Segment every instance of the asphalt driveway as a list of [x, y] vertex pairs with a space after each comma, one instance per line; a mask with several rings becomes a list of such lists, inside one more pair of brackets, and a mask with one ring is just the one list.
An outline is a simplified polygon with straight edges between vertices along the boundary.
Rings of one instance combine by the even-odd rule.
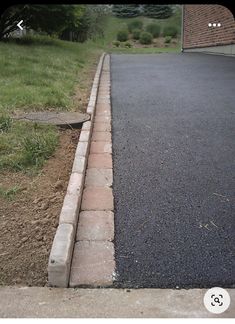
[[234, 145], [235, 141], [235, 59], [231, 57], [189, 53], [181, 54], [137, 55], [111, 55], [113, 152], [114, 172], [115, 230], [115, 246], [117, 273], [117, 287], [153, 287], [170, 288], [211, 287], [215, 286], [232, 287], [235, 283], [235, 212], [234, 203], [235, 183], [234, 179], [235, 171], [234, 161], [235, 155]]

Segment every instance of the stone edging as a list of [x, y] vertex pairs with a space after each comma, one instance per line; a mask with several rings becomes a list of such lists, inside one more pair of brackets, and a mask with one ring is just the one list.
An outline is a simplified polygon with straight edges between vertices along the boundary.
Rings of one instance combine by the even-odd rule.
[[75, 154], [75, 157], [72, 170], [62, 208], [59, 219], [59, 224], [53, 242], [49, 258], [48, 269], [48, 281], [50, 286], [59, 287], [68, 287], [72, 255], [75, 239], [82, 194], [89, 150], [90, 148], [91, 136], [93, 127], [95, 110], [99, 86], [100, 79], [105, 53], [103, 53], [100, 59], [96, 72], [93, 83], [89, 101], [86, 112], [91, 116], [89, 121], [83, 123], [78, 143]]
[[110, 56], [106, 54], [103, 64], [100, 80], [95, 112], [93, 131], [91, 138], [91, 145], [89, 153], [81, 205], [75, 242], [71, 266], [69, 286], [73, 288], [78, 287], [112, 287], [116, 276], [115, 267], [114, 234], [114, 211], [113, 182], [112, 136], [111, 131], [111, 99], [110, 60]]

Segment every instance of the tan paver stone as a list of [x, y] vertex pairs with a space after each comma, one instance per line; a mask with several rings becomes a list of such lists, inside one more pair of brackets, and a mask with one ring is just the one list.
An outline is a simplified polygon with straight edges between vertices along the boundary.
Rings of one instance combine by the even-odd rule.
[[80, 241], [75, 244], [72, 264], [70, 280], [70, 287], [85, 286], [90, 286], [95, 287], [99, 286], [104, 287], [111, 286], [113, 282], [113, 274], [115, 269], [114, 254], [114, 248], [113, 243], [106, 241]]
[[107, 122], [95, 122], [94, 125], [94, 131], [109, 132], [111, 131], [111, 124]]
[[96, 153], [100, 154], [105, 153], [110, 153], [111, 155], [112, 151], [112, 144], [107, 142], [91, 142], [90, 151], [90, 153]]
[[90, 240], [93, 241], [112, 241], [114, 238], [114, 217], [113, 212], [109, 211], [82, 211], [79, 216], [79, 222], [77, 232], [76, 241]]
[[98, 122], [106, 123], [107, 122], [111, 124], [111, 116], [96, 116], [94, 121], [95, 123]]
[[86, 168], [102, 168], [111, 169], [112, 167], [112, 155], [107, 153], [102, 153], [104, 154], [89, 154], [88, 161], [88, 167]]
[[92, 135], [92, 141], [103, 141], [101, 142], [105, 141], [111, 143], [111, 133], [109, 132], [96, 132], [94, 131]]
[[90, 186], [97, 187], [101, 186], [102, 187], [106, 186], [108, 187], [112, 186], [113, 180], [113, 174], [112, 169], [103, 168], [97, 169], [99, 168], [88, 168], [86, 172], [85, 185], [86, 187]]
[[81, 210], [113, 210], [114, 206], [113, 196], [112, 189], [105, 187], [86, 187], [83, 192]]

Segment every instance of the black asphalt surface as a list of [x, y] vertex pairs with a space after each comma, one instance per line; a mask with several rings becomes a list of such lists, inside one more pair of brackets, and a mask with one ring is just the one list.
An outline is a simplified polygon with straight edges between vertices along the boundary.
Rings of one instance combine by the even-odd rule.
[[118, 287], [154, 287], [167, 288], [176, 287], [183, 288], [220, 286], [225, 287], [235, 287], [235, 210], [234, 205], [235, 183], [235, 148], [235, 58], [195, 53], [136, 55], [111, 55], [113, 150], [114, 172], [115, 228], [115, 252]]

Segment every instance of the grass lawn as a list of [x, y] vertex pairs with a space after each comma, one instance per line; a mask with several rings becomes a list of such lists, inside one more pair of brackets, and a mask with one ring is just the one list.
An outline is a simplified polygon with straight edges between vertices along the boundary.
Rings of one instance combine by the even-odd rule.
[[[81, 111], [85, 106], [85, 98], [89, 93], [94, 71], [99, 57], [103, 51], [110, 53], [154, 53], [179, 52], [181, 47], [123, 48], [113, 48], [112, 43], [116, 38], [117, 31], [125, 27], [132, 19], [122, 19], [114, 17], [107, 17], [106, 26], [103, 38], [95, 41], [88, 41], [84, 43], [77, 43], [58, 40], [39, 36], [33, 38], [29, 37], [18, 43], [12, 41], [7, 43], [0, 42], [0, 166], [0, 170], [26, 170], [39, 169], [43, 164], [53, 153], [57, 145], [59, 132], [57, 128], [43, 125], [31, 124], [25, 122], [13, 121], [9, 116], [17, 111], [55, 110], [60, 111]], [[179, 25], [177, 15], [168, 19], [156, 21], [163, 27], [167, 23]], [[154, 20], [141, 17], [145, 25]]]
[[[83, 44], [56, 40], [50, 40], [40, 37], [28, 44], [17, 44], [13, 42], [7, 43], [0, 43], [0, 68], [1, 72], [0, 77], [0, 170], [6, 169], [23, 170], [42, 167], [44, 161], [52, 154], [58, 143], [58, 132], [57, 128], [44, 125], [32, 124], [25, 122], [14, 121], [8, 117], [14, 112], [18, 110], [25, 111], [48, 110], [69, 110], [78, 111], [84, 108], [84, 103], [81, 99], [84, 93], [88, 93], [92, 78], [91, 70], [94, 69], [98, 59], [103, 50], [101, 45], [90, 41]], [[81, 96], [76, 95], [77, 90]], [[31, 41], [26, 39], [26, 43]]]

